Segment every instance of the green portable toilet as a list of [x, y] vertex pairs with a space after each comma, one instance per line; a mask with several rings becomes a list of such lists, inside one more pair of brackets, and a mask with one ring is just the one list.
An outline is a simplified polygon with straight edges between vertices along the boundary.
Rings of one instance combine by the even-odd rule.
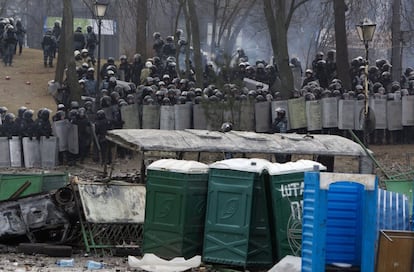
[[189, 258], [201, 254], [203, 237], [208, 175], [208, 166], [200, 162], [170, 159], [163, 159], [154, 162], [147, 167], [146, 202], [145, 217], [143, 237], [143, 253], [152, 253], [160, 257], [170, 259], [170, 258], [179, 257]]
[[271, 221], [272, 233], [277, 262], [287, 255], [301, 256], [302, 228], [303, 188], [304, 190], [304, 172], [308, 171], [312, 171], [316, 168], [322, 171], [326, 171], [326, 167], [320, 163], [309, 160], [299, 160], [295, 162], [289, 162], [281, 164], [277, 163], [273, 163], [268, 170], [270, 177], [270, 186], [272, 217]]
[[261, 159], [250, 159], [236, 158], [210, 164], [207, 204], [203, 253], [203, 261], [245, 267], [271, 267], [273, 259], [268, 217], [268, 213], [265, 189], [265, 182], [268, 177], [266, 169], [271, 162]]

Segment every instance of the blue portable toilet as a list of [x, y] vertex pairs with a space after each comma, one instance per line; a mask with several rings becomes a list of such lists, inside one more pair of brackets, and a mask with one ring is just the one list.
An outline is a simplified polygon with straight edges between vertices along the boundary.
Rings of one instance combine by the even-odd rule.
[[302, 271], [311, 272], [325, 271], [326, 264], [343, 263], [359, 266], [362, 272], [373, 272], [375, 267], [375, 251], [377, 232], [377, 192], [378, 181], [376, 175], [305, 172], [304, 199], [302, 230]]

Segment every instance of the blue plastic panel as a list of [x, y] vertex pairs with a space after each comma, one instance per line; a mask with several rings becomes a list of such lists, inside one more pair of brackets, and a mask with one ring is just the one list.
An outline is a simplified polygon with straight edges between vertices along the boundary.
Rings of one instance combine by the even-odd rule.
[[331, 185], [328, 191], [328, 200], [326, 251], [326, 264], [337, 263], [345, 263], [355, 265], [359, 265], [361, 261], [361, 252], [362, 218], [363, 212], [362, 205], [364, 188], [360, 183], [344, 182], [338, 182]]
[[409, 211], [410, 209], [408, 199], [404, 194], [378, 189], [378, 230], [410, 230], [409, 223], [410, 225], [409, 218], [410, 220]]

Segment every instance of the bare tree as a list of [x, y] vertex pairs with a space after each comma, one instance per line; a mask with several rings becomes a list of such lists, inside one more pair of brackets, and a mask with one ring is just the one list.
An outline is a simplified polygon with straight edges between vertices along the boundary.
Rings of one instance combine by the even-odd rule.
[[136, 17], [136, 52], [140, 52], [144, 60], [145, 59], [147, 58], [147, 27], [148, 5], [148, 1], [146, 0], [138, 0], [136, 3], [135, 8], [137, 16]]
[[263, 0], [264, 6], [264, 12], [270, 36], [274, 57], [279, 71], [280, 83], [281, 83], [280, 90], [281, 96], [286, 99], [291, 97], [294, 86], [292, 72], [289, 65], [289, 58], [287, 34], [291, 20], [296, 9], [310, 0], [302, 0], [298, 1], [292, 0], [288, 1], [282, 0]]
[[[257, 2], [256, 0], [245, 0], [235, 1], [229, 0], [223, 1], [213, 0], [212, 6], [213, 10], [212, 29], [210, 53], [214, 53], [217, 47], [223, 48], [226, 55], [230, 56], [236, 43], [236, 40], [248, 20], [253, 8]], [[231, 58], [227, 58], [227, 65], [230, 62]]]
[[55, 81], [62, 83], [64, 79], [65, 68], [67, 68], [66, 75], [66, 84], [70, 91], [70, 99], [79, 101], [81, 96], [81, 90], [77, 78], [75, 61], [73, 57], [73, 17], [72, 0], [63, 0], [63, 11], [62, 28], [61, 41], [59, 47], [58, 59], [57, 68], [55, 74]]
[[392, 0], [392, 13], [391, 26], [392, 34], [391, 32], [392, 38], [391, 36], [392, 42], [392, 54], [391, 58], [392, 62], [392, 79], [395, 81], [400, 81], [402, 68], [401, 41], [402, 43], [401, 28], [401, 0]]
[[333, 5], [335, 20], [335, 33], [337, 60], [336, 59], [337, 73], [338, 77], [342, 82], [345, 89], [351, 89], [351, 80], [349, 74], [348, 44], [347, 40], [345, 14], [346, 10], [345, 1], [343, 0], [335, 0]]
[[191, 24], [191, 32], [192, 42], [194, 49], [194, 62], [195, 66], [196, 84], [199, 88], [203, 86], [203, 71], [202, 62], [201, 49], [200, 42], [199, 27], [196, 9], [195, 5], [193, 0], [187, 0], [188, 10], [191, 15], [189, 17]]
[[0, 0], [0, 16], [2, 16], [6, 13], [8, 4], [9, 4], [9, 0]]

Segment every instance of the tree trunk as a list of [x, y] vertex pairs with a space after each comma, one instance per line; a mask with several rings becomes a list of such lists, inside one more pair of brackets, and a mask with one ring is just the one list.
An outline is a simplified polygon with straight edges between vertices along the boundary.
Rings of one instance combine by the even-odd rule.
[[147, 4], [147, 0], [138, 0], [135, 7], [137, 16], [136, 19], [136, 52], [142, 55], [142, 60], [146, 60], [147, 58], [147, 13], [148, 9]]
[[[192, 30], [188, 8], [186, 4], [186, 1], [184, 0], [183, 3], [183, 11], [185, 19], [186, 30], [189, 35], [188, 34], [187, 40], [187, 44], [185, 50], [185, 76], [186, 78], [190, 78], [191, 69], [191, 65], [195, 65], [192, 63], [190, 66], [190, 46], [192, 43], [192, 35], [190, 35], [192, 32]], [[180, 73], [179, 75], [180, 79], [182, 76]]]
[[66, 64], [68, 69], [66, 73], [66, 84], [70, 92], [70, 99], [73, 101], [79, 101], [82, 94], [82, 91], [79, 85], [78, 76], [76, 72], [76, 68], [75, 59], [73, 56], [73, 17], [72, 0], [63, 0], [63, 12], [65, 19], [62, 24], [64, 39], [60, 41], [60, 44], [65, 43], [65, 47], [64, 52], [60, 51], [64, 54]]
[[391, 58], [392, 66], [392, 81], [400, 81], [402, 71], [401, 48], [401, 0], [393, 0], [392, 7], [392, 21], [391, 25], [392, 43], [392, 54]]
[[285, 9], [284, 0], [276, 0], [275, 6], [277, 7], [273, 8], [271, 0], [264, 0], [264, 11], [267, 24], [270, 35], [270, 38], [274, 57], [279, 71], [279, 75], [281, 83], [279, 91], [283, 99], [291, 98], [294, 85], [292, 71], [289, 65], [289, 58], [287, 40], [287, 36], [286, 13]]
[[351, 81], [349, 72], [350, 68], [349, 69], [348, 51], [346, 31], [345, 22], [345, 10], [346, 8], [344, 0], [335, 0], [334, 3], [335, 28], [336, 52], [337, 59], [336, 60], [337, 72], [338, 78], [342, 81], [344, 89], [351, 90]]
[[190, 15], [191, 14], [190, 18], [191, 26], [191, 33], [194, 51], [194, 61], [196, 80], [196, 86], [199, 87], [203, 87], [203, 70], [202, 63], [201, 48], [200, 43], [199, 28], [198, 19], [195, 6], [193, 0], [187, 0], [187, 2]]
[[212, 29], [212, 33], [210, 49], [210, 53], [212, 54], [216, 52], [216, 48], [217, 44], [216, 40], [217, 30], [217, 20], [218, 16], [219, 2], [218, 0], [214, 0], [213, 7], [213, 12]]
[[55, 74], [55, 82], [63, 83], [65, 75], [66, 64], [70, 53], [70, 58], [73, 58], [73, 50], [71, 50], [73, 47], [73, 31], [73, 17], [71, 1], [63, 1], [63, 15], [61, 24], [61, 28], [62, 28], [59, 47], [57, 57], [56, 69]]

